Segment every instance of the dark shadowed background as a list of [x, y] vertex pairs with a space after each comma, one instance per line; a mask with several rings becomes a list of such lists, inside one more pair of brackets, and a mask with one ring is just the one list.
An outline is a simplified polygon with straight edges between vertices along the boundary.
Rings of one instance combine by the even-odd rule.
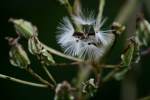
[[[22, 70], [17, 68], [10, 65], [8, 53], [10, 48], [7, 42], [4, 38], [4, 37], [9, 36], [16, 36], [15, 33], [14, 29], [12, 24], [8, 22], [9, 17], [10, 18], [21, 18], [27, 20], [31, 22], [38, 27], [40, 40], [51, 47], [61, 51], [60, 47], [57, 45], [55, 35], [56, 37], [56, 28], [58, 24], [63, 17], [67, 15], [66, 9], [55, 0], [0, 0], [0, 73], [27, 80], [31, 80], [35, 81], [28, 73]], [[52, 98], [54, 93], [49, 90], [34, 87], [26, 86], [16, 83], [13, 82], [0, 79], [0, 100], [53, 100]], [[142, 97], [150, 94], [150, 89], [150, 55], [147, 56], [143, 58], [142, 59], [143, 63], [141, 64], [142, 68], [140, 68], [140, 74], [138, 77], [137, 81], [138, 93], [138, 97]], [[112, 80], [104, 85], [101, 89], [96, 95], [96, 97], [92, 99], [95, 100], [99, 98], [101, 98], [101, 100], [120, 100], [121, 90], [121, 83], [123, 82], [117, 82], [119, 81]], [[106, 25], [110, 25], [117, 15], [117, 14], [120, 10], [120, 8], [124, 3], [125, 0], [106, 0], [106, 4], [104, 12], [104, 17], [108, 17], [108, 19]], [[71, 80], [76, 74], [76, 68], [49, 68], [51, 72], [58, 82], [60, 82], [65, 79], [67, 80]], [[83, 3], [84, 8], [90, 10], [95, 10], [98, 6], [98, 0], [80, 0], [84, 2]], [[35, 70], [35, 71], [40, 72], [42, 76], [44, 76], [43, 71], [39, 71], [37, 67], [38, 63], [34, 56], [30, 58], [35, 62], [32, 65]], [[56, 61], [62, 62], [66, 61], [66, 60], [56, 57], [55, 56]], [[27, 44], [24, 39], [20, 42], [24, 43], [25, 48]], [[148, 11], [144, 11], [147, 13], [146, 17], [150, 19], [150, 16], [148, 15]], [[114, 61], [120, 58], [114, 57], [113, 61]]]

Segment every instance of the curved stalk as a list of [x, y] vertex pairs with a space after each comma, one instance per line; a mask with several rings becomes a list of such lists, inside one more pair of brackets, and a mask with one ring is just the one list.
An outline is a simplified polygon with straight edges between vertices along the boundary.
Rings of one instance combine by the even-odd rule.
[[26, 85], [37, 87], [44, 88], [48, 88], [48, 85], [35, 83], [27, 81], [26, 81], [19, 79], [9, 76], [1, 74], [0, 73], [0, 78], [8, 80], [19, 83]]

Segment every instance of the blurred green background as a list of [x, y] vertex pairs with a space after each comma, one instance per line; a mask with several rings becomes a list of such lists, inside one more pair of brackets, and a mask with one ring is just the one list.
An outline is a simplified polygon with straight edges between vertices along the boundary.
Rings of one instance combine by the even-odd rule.
[[[9, 17], [10, 18], [21, 18], [30, 21], [35, 25], [38, 27], [40, 40], [51, 47], [61, 51], [61, 49], [56, 42], [56, 27], [63, 17], [67, 15], [67, 13], [64, 7], [57, 2], [57, 0], [0, 0], [0, 73], [16, 77], [21, 79], [30, 80], [34, 80], [28, 73], [22, 70], [17, 68], [10, 65], [8, 53], [10, 48], [7, 42], [4, 38], [4, 37], [9, 36], [16, 36], [15, 33], [14, 29], [12, 24], [8, 22]], [[0, 79], [0, 100], [53, 100], [52, 98], [54, 94], [52, 91], [45, 89], [38, 88], [34, 87], [26, 86], [16, 83], [13, 82]], [[139, 98], [148, 95], [150, 95], [150, 55], [148, 55], [143, 58], [142, 59], [143, 63], [141, 65], [140, 69], [136, 83], [137, 83], [138, 96]], [[92, 100], [96, 100], [101, 98], [101, 100], [121, 100], [121, 87], [122, 81], [118, 82], [119, 81], [112, 80], [103, 86]], [[104, 11], [104, 17], [108, 17], [108, 19], [106, 25], [110, 25], [113, 21], [117, 15], [126, 0], [106, 0], [106, 5]], [[58, 82], [60, 82], [65, 79], [67, 80], [71, 80], [76, 74], [77, 69], [75, 68], [57, 68], [51, 67], [53, 68], [49, 68], [49, 69]], [[90, 10], [95, 10], [98, 6], [98, 0], [81, 0], [84, 8]], [[44, 75], [43, 71], [37, 69], [39, 69], [39, 68], [37, 60], [36, 61], [34, 56], [30, 58], [35, 62], [32, 64], [34, 67], [35, 71], [40, 72], [43, 77]], [[55, 60], [59, 62], [67, 62], [69, 61], [56, 57], [55, 56]], [[119, 55], [117, 51], [116, 50], [116, 55], [112, 61], [113, 64], [113, 62], [117, 62], [118, 58], [117, 54]], [[147, 16], [145, 17], [150, 19], [149, 11], [145, 10], [146, 15]], [[26, 48], [27, 43], [24, 38], [21, 42], [23, 43]], [[149, 4], [146, 3], [144, 4], [150, 6], [150, 2]], [[119, 48], [123, 46], [118, 46], [118, 50], [120, 50]], [[144, 9], [146, 9], [147, 9], [145, 5]], [[105, 28], [103, 29], [107, 28], [109, 27], [103, 27]]]

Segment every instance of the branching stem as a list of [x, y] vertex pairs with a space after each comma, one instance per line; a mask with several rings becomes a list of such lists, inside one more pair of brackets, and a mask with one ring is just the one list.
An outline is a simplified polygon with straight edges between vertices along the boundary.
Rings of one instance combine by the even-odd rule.
[[57, 84], [55, 80], [49, 71], [46, 66], [42, 65], [44, 66], [42, 66], [44, 70], [50, 79], [54, 84], [54, 85], [58, 85]]
[[50, 83], [46, 80], [45, 80], [31, 69], [29, 66], [26, 70], [28, 72], [35, 78], [39, 81], [43, 83], [44, 84], [48, 85], [51, 89], [54, 89], [54, 85]]

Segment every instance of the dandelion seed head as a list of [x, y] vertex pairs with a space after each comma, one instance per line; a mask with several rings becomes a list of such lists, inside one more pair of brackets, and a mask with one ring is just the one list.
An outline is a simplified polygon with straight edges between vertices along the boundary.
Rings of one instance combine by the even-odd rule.
[[85, 60], [94, 61], [99, 61], [105, 53], [109, 47], [110, 47], [114, 40], [114, 35], [109, 33], [111, 30], [106, 31], [102, 31], [98, 28], [101, 28], [104, 22], [97, 24], [95, 23], [97, 23], [94, 17], [94, 15], [93, 13], [87, 14], [90, 16], [84, 16], [82, 13], [78, 16], [73, 16], [73, 20], [79, 25], [81, 25], [82, 29], [80, 32], [76, 31], [70, 20], [67, 17], [63, 18], [63, 22], [59, 24], [58, 31], [59, 35], [57, 37], [58, 42], [63, 49], [64, 49], [64, 53], [69, 54], [67, 55], [75, 56], [81, 58]]

